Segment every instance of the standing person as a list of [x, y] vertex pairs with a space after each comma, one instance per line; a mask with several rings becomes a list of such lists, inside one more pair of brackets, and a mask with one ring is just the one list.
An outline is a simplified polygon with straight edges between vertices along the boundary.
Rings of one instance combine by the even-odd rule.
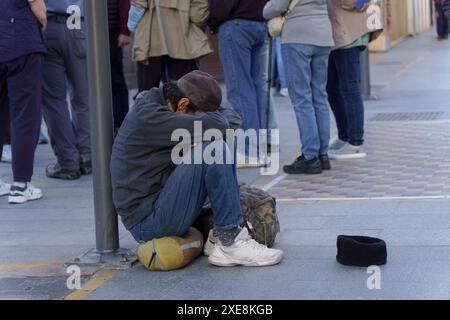
[[[281, 41], [282, 45], [283, 61], [290, 67], [287, 76], [289, 93], [294, 108], [299, 129], [302, 146], [301, 155], [291, 164], [283, 168], [286, 173], [293, 174], [318, 174], [331, 168], [327, 153], [330, 134], [330, 122], [326, 89], [328, 60], [331, 48], [334, 44], [331, 23], [329, 18], [326, 0], [304, 0], [298, 2], [289, 15], [283, 29]], [[291, 0], [270, 0], [264, 9], [264, 18], [270, 19], [285, 13], [291, 4]]]
[[[210, 30], [214, 33], [218, 33], [219, 39], [219, 51], [221, 62], [223, 66], [228, 100], [241, 117], [243, 122], [242, 130], [254, 129], [257, 133], [261, 127], [262, 97], [262, 80], [260, 59], [261, 51], [267, 36], [267, 28], [262, 13], [266, 0], [210, 0], [211, 15], [209, 21]], [[254, 155], [249, 153], [249, 144], [244, 149], [240, 145], [237, 155], [237, 164], [248, 164], [248, 166], [259, 166], [260, 162]]]
[[[329, 13], [332, 23], [335, 46], [330, 55], [328, 73], [328, 81], [327, 88], [330, 105], [335, 117], [339, 136], [331, 141], [329, 155], [330, 159], [346, 159], [365, 158], [366, 154], [363, 148], [364, 138], [364, 107], [360, 84], [361, 78], [360, 55], [367, 47], [369, 42], [377, 38], [382, 31], [381, 17], [367, 14], [368, 3], [359, 10], [355, 8], [357, 0], [329, 0]], [[374, 18], [379, 20], [376, 27], [369, 29], [368, 21], [373, 21]]]
[[[46, 28], [46, 12], [44, 0], [1, 0], [0, 5], [0, 131], [0, 143], [3, 148], [3, 136], [11, 123], [11, 139], [13, 160], [12, 167], [14, 180], [12, 186], [0, 181], [0, 196], [9, 195], [9, 204], [19, 204], [42, 198], [42, 191], [30, 184], [33, 173], [34, 156], [39, 134], [41, 118], [42, 78], [42, 55], [45, 51], [42, 37], [41, 28]], [[2, 156], [2, 148], [0, 148], [0, 159]]]
[[438, 40], [447, 40], [449, 36], [449, 22], [444, 10], [444, 7], [443, 7], [445, 0], [435, 0], [436, 19], [436, 23], [438, 36]]
[[133, 60], [138, 62], [138, 86], [139, 92], [153, 88], [158, 87], [166, 72], [169, 80], [177, 80], [186, 74], [197, 69], [197, 59], [202, 57], [212, 52], [207, 36], [201, 29], [209, 14], [208, 0], [191, 0], [177, 1], [170, 4], [162, 1], [144, 0], [132, 0], [128, 26], [131, 32], [135, 32], [133, 48]]
[[117, 132], [129, 110], [129, 94], [127, 85], [125, 79], [123, 67], [123, 48], [131, 43], [131, 39], [130, 32], [127, 27], [128, 18], [128, 14], [130, 7], [130, 0], [108, 0], [108, 11], [110, 50], [111, 72], [113, 104], [114, 122], [114, 131]]
[[[88, 174], [92, 173], [90, 137], [90, 124], [88, 98], [86, 43], [84, 20], [84, 0], [47, 0], [48, 18], [48, 27], [44, 34], [47, 50], [44, 61], [44, 115], [47, 126], [52, 147], [57, 159], [57, 163], [48, 165], [46, 171], [48, 177], [57, 179], [70, 180], [80, 179], [81, 174]], [[67, 83], [69, 87], [71, 107], [70, 113], [67, 101], [68, 88]], [[68, 28], [68, 21], [78, 21], [80, 25], [73, 24], [72, 28]], [[72, 17], [67, 13], [69, 8], [74, 9]]]

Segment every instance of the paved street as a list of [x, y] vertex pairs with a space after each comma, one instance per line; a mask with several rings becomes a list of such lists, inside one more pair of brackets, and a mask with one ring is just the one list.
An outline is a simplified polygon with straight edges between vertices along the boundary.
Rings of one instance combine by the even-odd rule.
[[[76, 298], [99, 299], [450, 299], [450, 102], [450, 42], [436, 42], [434, 31], [404, 40], [387, 53], [371, 53], [371, 71], [373, 92], [379, 99], [366, 102], [366, 137], [367, 159], [332, 163], [334, 169], [319, 176], [287, 176], [281, 173], [275, 176], [260, 176], [258, 169], [239, 170], [240, 180], [265, 188], [278, 198], [278, 211], [282, 230], [274, 246], [285, 251], [285, 258], [280, 265], [266, 268], [236, 268], [222, 269], [208, 265], [206, 258], [202, 257], [183, 270], [168, 272], [147, 272], [141, 264], [123, 271], [100, 270], [96, 268], [83, 269], [84, 284], [98, 278], [97, 285], [76, 294], [66, 287], [66, 276], [63, 263], [91, 249], [95, 243], [92, 185], [90, 176], [74, 182], [53, 181], [45, 178], [45, 166], [55, 159], [49, 146], [38, 146], [34, 184], [42, 188], [45, 194], [44, 200], [11, 207], [4, 198], [0, 199], [0, 298], [49, 299]], [[382, 237], [388, 244], [388, 263], [381, 268], [381, 290], [368, 290], [366, 283], [369, 276], [366, 269], [340, 266], [336, 261], [336, 237], [340, 234], [355, 234]], [[290, 162], [300, 154], [299, 139], [290, 100], [276, 95], [277, 110], [281, 141], [281, 165]], [[121, 225], [121, 247], [135, 249], [136, 243]], [[0, 178], [7, 181], [12, 179], [9, 165], [0, 163]]]

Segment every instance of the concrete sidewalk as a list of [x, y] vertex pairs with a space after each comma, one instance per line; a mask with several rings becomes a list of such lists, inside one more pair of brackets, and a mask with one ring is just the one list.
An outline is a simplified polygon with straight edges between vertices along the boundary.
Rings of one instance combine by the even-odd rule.
[[[430, 32], [401, 42], [388, 53], [371, 54], [371, 66], [373, 89], [379, 100], [366, 102], [368, 159], [360, 162], [334, 163], [334, 170], [313, 181], [304, 177], [287, 177], [282, 175], [261, 177], [258, 170], [239, 170], [239, 179], [260, 186], [271, 186], [270, 192], [279, 198], [278, 210], [282, 229], [275, 247], [285, 250], [285, 258], [279, 266], [253, 269], [243, 268], [222, 269], [210, 266], [203, 256], [185, 269], [171, 272], [148, 272], [141, 266], [115, 273], [103, 281], [103, 285], [85, 296], [90, 299], [347, 299], [450, 299], [450, 183], [450, 147], [448, 143], [450, 136], [450, 42], [436, 42], [434, 33]], [[45, 191], [45, 199], [13, 208], [0, 199], [0, 298], [60, 299], [73, 292], [66, 288], [64, 273], [60, 266], [62, 262], [88, 251], [95, 244], [91, 177], [72, 182], [53, 181], [45, 177], [45, 166], [54, 159], [49, 146], [39, 146], [37, 154], [35, 179], [33, 183]], [[337, 264], [335, 243], [337, 234], [360, 234], [382, 237], [388, 244], [388, 264], [381, 268], [381, 290], [369, 290], [366, 285], [368, 275], [365, 268], [349, 268]], [[291, 162], [300, 152], [298, 132], [289, 99], [276, 96], [277, 109], [281, 140], [281, 163]], [[121, 225], [121, 246], [134, 249], [135, 242]], [[0, 163], [0, 179], [11, 181], [10, 166]], [[95, 277], [96, 270], [84, 270], [86, 282]]]

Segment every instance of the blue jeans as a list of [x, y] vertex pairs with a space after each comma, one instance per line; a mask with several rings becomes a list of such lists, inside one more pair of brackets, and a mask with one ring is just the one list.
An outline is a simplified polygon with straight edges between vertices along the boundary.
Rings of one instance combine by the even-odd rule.
[[281, 38], [277, 37], [273, 39], [273, 62], [272, 60], [273, 66], [273, 77], [278, 76], [278, 80], [280, 88], [280, 89], [285, 88], [287, 88], [287, 79], [286, 74], [283, 57], [282, 51]]
[[219, 27], [219, 48], [220, 58], [223, 66], [228, 100], [233, 107], [240, 115], [243, 123], [241, 128], [245, 130], [251, 129], [259, 130], [261, 125], [262, 99], [262, 88], [263, 84], [261, 72], [260, 59], [261, 49], [267, 36], [267, 28], [263, 22], [252, 21], [248, 20], [235, 19], [226, 22]]
[[330, 50], [330, 48], [303, 44], [282, 44], [282, 50], [285, 63], [289, 66], [290, 72], [287, 73], [288, 85], [290, 96], [295, 112], [300, 133], [300, 137], [302, 145], [302, 155], [308, 160], [327, 154], [328, 150], [330, 135], [330, 121], [326, 89], [327, 75], [327, 67]]
[[[167, 236], [183, 236], [198, 218], [208, 196], [211, 204], [215, 226], [218, 230], [229, 230], [241, 225], [243, 221], [243, 216], [235, 167], [233, 164], [180, 164], [170, 176], [155, 203], [153, 211], [150, 215], [130, 230], [136, 241], [141, 242], [146, 242], [150, 240]], [[225, 152], [229, 152], [226, 144], [222, 143]]]
[[348, 142], [352, 145], [359, 146], [363, 144], [364, 128], [364, 106], [362, 98], [360, 82], [361, 82], [360, 55], [361, 49], [359, 46], [354, 48], [334, 50], [330, 55], [328, 71], [328, 81], [327, 88], [330, 105], [336, 120], [339, 138], [340, 140]]

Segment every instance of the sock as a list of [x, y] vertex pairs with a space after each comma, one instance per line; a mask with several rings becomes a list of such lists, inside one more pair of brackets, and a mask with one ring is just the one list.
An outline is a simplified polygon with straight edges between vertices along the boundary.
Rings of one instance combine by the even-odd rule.
[[226, 246], [230, 246], [234, 244], [235, 239], [242, 229], [241, 227], [235, 227], [235, 228], [228, 230], [222, 230], [214, 229], [213, 232], [214, 236], [218, 237], [222, 245]]
[[18, 187], [21, 188], [25, 188], [27, 185], [27, 183], [23, 182], [14, 182], [13, 185]]

